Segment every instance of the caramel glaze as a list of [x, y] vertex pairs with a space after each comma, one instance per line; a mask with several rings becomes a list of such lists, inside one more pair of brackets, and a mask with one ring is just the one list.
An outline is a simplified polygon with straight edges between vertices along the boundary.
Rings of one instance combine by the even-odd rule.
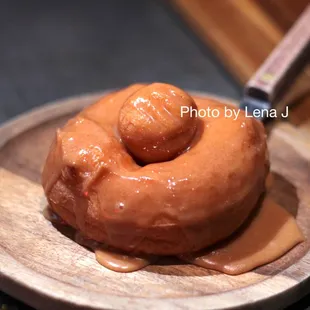
[[77, 243], [90, 249], [94, 251], [96, 259], [101, 265], [111, 270], [118, 272], [131, 272], [139, 270], [153, 263], [155, 263], [158, 257], [153, 255], [130, 255], [129, 253], [125, 253], [117, 249], [107, 245], [101, 244], [95, 241], [84, 236], [79, 232], [77, 231], [74, 238]]
[[[240, 113], [236, 121], [224, 117], [224, 105], [209, 98], [193, 97], [170, 85], [156, 83], [148, 86], [135, 85], [109, 95], [80, 113], [57, 132], [44, 167], [42, 182], [51, 208], [58, 216], [45, 210], [44, 215], [54, 223], [68, 224], [76, 229], [75, 241], [94, 250], [99, 263], [113, 271], [126, 272], [138, 270], [156, 261], [157, 255], [174, 255], [196, 265], [234, 275], [246, 272], [258, 266], [275, 260], [304, 239], [291, 215], [268, 198], [254, 211], [258, 201], [265, 188], [265, 181], [269, 166], [265, 135], [262, 124]], [[177, 113], [181, 105], [202, 109], [217, 109], [220, 113], [219, 117], [180, 118]], [[136, 163], [130, 152], [145, 163], [156, 162], [142, 167]], [[165, 163], [157, 160], [173, 159]]]
[[142, 256], [133, 256], [124, 253], [118, 250], [102, 247], [98, 247], [95, 251], [96, 258], [98, 262], [103, 266], [111, 270], [118, 272], [131, 272], [139, 270], [153, 263], [155, 263], [158, 258], [157, 256], [146, 255]]
[[[300, 242], [304, 241], [304, 237], [299, 229], [293, 216], [269, 198], [267, 196], [240, 229], [228, 239], [215, 246], [196, 253], [183, 254], [178, 256], [183, 261], [205, 268], [222, 272], [231, 275], [236, 275], [244, 273], [262, 265], [269, 263], [280, 257]], [[118, 272], [131, 272], [136, 271], [156, 262], [159, 257], [154, 255], [130, 255], [119, 250], [99, 243], [84, 236], [77, 230], [74, 239], [77, 243], [94, 251], [97, 261], [103, 266], [111, 270]], [[66, 223], [49, 208], [45, 208], [43, 214], [47, 220], [51, 221], [56, 224], [64, 225]]]
[[[290, 214], [267, 198], [257, 210], [253, 210], [265, 187], [265, 181], [269, 165], [263, 125], [241, 113], [236, 121], [223, 117], [224, 106], [219, 102], [209, 99], [190, 96], [172, 86], [157, 83], [148, 86], [135, 85], [109, 95], [80, 113], [57, 132], [44, 167], [42, 181], [50, 206], [60, 217], [46, 211], [44, 215], [54, 223], [67, 223], [78, 231], [75, 235], [75, 241], [94, 250], [98, 262], [109, 269], [120, 272], [128, 272], [140, 269], [156, 261], [156, 255], [175, 255], [184, 260], [203, 267], [234, 275], [242, 273], [277, 259], [304, 239], [294, 219]], [[181, 106], [217, 109], [220, 113], [219, 117], [189, 118], [180, 119], [176, 110]], [[168, 162], [159, 162], [141, 167], [135, 161], [130, 152], [146, 164], [160, 160], [173, 159]]]
[[181, 109], [188, 109], [197, 110], [197, 107], [192, 97], [182, 90], [172, 85], [159, 83], [153, 83], [140, 89], [132, 94], [124, 103], [120, 110], [119, 114], [118, 129], [123, 142], [131, 153], [142, 163], [151, 163], [171, 160], [188, 148], [195, 134], [199, 122], [197, 115], [181, 114]]
[[[126, 253], [107, 245], [98, 243], [97, 241], [90, 239], [86, 237], [79, 231], [73, 231], [72, 235], [75, 242], [91, 250], [95, 253], [96, 260], [103, 266], [111, 270], [118, 272], [131, 272], [136, 271], [142, 269], [147, 266], [156, 262], [159, 257], [154, 255], [131, 255], [128, 253]], [[44, 208], [42, 213], [45, 218], [46, 219], [57, 226], [58, 228], [62, 225], [68, 225], [48, 206]]]
[[238, 275], [249, 271], [259, 266], [266, 264], [275, 260], [283, 255], [297, 244], [304, 241], [304, 237], [297, 225], [294, 217], [283, 208], [267, 197], [240, 230], [235, 233], [232, 237], [212, 248], [196, 253], [184, 254], [179, 257], [181, 259], [198, 266], [205, 268], [219, 271], [231, 275]]
[[239, 228], [254, 208], [264, 188], [264, 182], [269, 166], [264, 128], [261, 123], [241, 113], [236, 121], [224, 117], [224, 105], [212, 99], [193, 97], [199, 109], [218, 109], [221, 115], [217, 118], [207, 116], [199, 119], [202, 125], [195, 135], [200, 137], [187, 151], [170, 161], [149, 164], [142, 167], [137, 164], [119, 137], [117, 127], [120, 109], [128, 97], [141, 89], [145, 85], [133, 85], [121, 91], [108, 95], [95, 104], [87, 108], [66, 124], [57, 134], [47, 158], [42, 177], [43, 186], [51, 208], [71, 226], [80, 231], [89, 238], [113, 246], [126, 252], [160, 255], [176, 255], [200, 250], [226, 238]]

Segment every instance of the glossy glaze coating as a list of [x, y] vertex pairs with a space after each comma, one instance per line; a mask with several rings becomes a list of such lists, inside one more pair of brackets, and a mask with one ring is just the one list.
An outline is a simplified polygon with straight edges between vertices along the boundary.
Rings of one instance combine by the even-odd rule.
[[80, 113], [57, 132], [44, 168], [42, 182], [51, 208], [69, 224], [82, 232], [89, 238], [108, 244], [125, 251], [167, 255], [196, 251], [219, 241], [229, 236], [245, 221], [264, 189], [265, 178], [269, 168], [264, 128], [261, 123], [241, 113], [237, 120], [224, 117], [224, 104], [211, 99], [194, 97], [195, 104], [201, 109], [212, 108], [220, 111], [220, 116], [216, 118], [209, 117], [199, 118], [200, 125], [197, 129], [190, 149], [170, 161], [150, 164], [140, 167], [128, 152], [118, 133], [119, 112], [125, 101], [144, 85], [134, 85], [109, 95]]
[[124, 103], [119, 113], [118, 129], [123, 142], [134, 157], [144, 163], [160, 162], [172, 159], [187, 149], [196, 131], [198, 123], [197, 116], [182, 112], [188, 109], [198, 109], [192, 97], [182, 90], [172, 85], [159, 83], [154, 83], [143, 87], [130, 96]]
[[[225, 240], [203, 250], [193, 253], [185, 253], [178, 256], [180, 260], [205, 268], [222, 272], [227, 274], [234, 275], [242, 274], [262, 265], [269, 263], [277, 259], [283, 255], [297, 244], [305, 240], [305, 239], [293, 216], [280, 206], [275, 203], [268, 195], [260, 200], [257, 207], [251, 215], [242, 226], [231, 236]], [[72, 234], [75, 242], [94, 251], [98, 263], [111, 270], [119, 272], [130, 272], [139, 270], [151, 264], [155, 264], [159, 257], [154, 255], [144, 255], [136, 256], [99, 243], [86, 237], [80, 231], [76, 231]], [[56, 225], [64, 225], [63, 220], [48, 207], [42, 212], [46, 219], [52, 222]]]
[[208, 249], [203, 250], [199, 253], [193, 253], [182, 255], [180, 258], [188, 262], [205, 268], [219, 271], [226, 274], [235, 275], [241, 274], [249, 271], [259, 266], [266, 264], [275, 260], [283, 255], [297, 244], [305, 240], [305, 239], [296, 222], [293, 216], [282, 207], [277, 204], [269, 197], [265, 198], [251, 217], [239, 231], [227, 240]]

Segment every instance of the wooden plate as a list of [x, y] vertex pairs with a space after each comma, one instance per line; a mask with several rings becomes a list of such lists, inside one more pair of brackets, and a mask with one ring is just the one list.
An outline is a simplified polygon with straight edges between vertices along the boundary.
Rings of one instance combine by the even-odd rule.
[[[0, 289], [39, 309], [177, 309], [213, 309], [232, 308], [242, 306], [280, 307], [290, 304], [307, 292], [306, 285], [310, 272], [310, 264], [309, 241], [300, 244], [283, 257], [272, 263], [240, 276], [230, 276], [207, 270], [194, 266], [179, 263], [173, 259], [163, 259], [156, 265], [137, 272], [127, 274], [117, 273], [106, 269], [97, 263], [93, 253], [82, 247], [60, 232], [42, 216], [42, 210], [46, 204], [40, 184], [40, 172], [52, 138], [57, 127], [62, 126], [67, 119], [83, 107], [97, 100], [103, 93], [69, 99], [50, 104], [23, 115], [7, 123], [0, 130]], [[308, 223], [310, 215], [310, 165], [310, 148], [304, 136], [288, 124], [279, 124], [272, 132], [269, 141], [274, 182], [272, 193], [274, 199], [296, 216], [298, 223], [306, 236], [310, 241], [310, 227]]]

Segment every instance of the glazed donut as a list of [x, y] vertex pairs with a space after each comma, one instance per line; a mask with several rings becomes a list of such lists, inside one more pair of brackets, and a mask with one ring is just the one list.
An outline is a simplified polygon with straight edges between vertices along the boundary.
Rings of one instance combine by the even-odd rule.
[[[224, 116], [225, 103], [209, 98], [193, 97], [171, 85], [155, 83], [150, 85], [142, 85], [138, 84], [110, 94], [85, 109], [69, 121], [63, 128], [58, 130], [49, 152], [42, 175], [42, 182], [50, 207], [66, 222], [91, 239], [102, 242], [128, 252], [162, 255], [174, 255], [196, 251], [211, 245], [231, 235], [246, 219], [255, 206], [263, 191], [269, 165], [265, 134], [263, 125], [253, 118], [246, 117], [241, 111], [236, 120]], [[189, 117], [179, 118], [181, 106], [191, 107], [194, 111], [198, 109], [217, 109], [220, 113], [218, 117], [192, 115]]]

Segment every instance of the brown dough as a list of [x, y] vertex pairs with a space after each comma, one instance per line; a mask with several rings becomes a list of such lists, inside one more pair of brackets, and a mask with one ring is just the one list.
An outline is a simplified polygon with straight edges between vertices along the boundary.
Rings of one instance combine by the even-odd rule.
[[51, 208], [66, 222], [88, 237], [128, 252], [162, 255], [175, 255], [200, 250], [230, 236], [246, 219], [255, 206], [264, 189], [264, 185], [269, 166], [265, 132], [262, 124], [254, 119], [245, 117], [241, 112], [236, 120], [224, 116], [224, 104], [209, 98], [192, 97], [199, 109], [217, 109], [220, 113], [219, 117], [200, 117], [198, 127], [189, 150], [169, 161], [139, 166], [128, 152], [118, 134], [117, 126], [121, 107], [129, 97], [140, 89], [144, 85], [133, 85], [103, 98], [80, 113], [58, 131], [47, 158], [42, 177], [43, 186]]

